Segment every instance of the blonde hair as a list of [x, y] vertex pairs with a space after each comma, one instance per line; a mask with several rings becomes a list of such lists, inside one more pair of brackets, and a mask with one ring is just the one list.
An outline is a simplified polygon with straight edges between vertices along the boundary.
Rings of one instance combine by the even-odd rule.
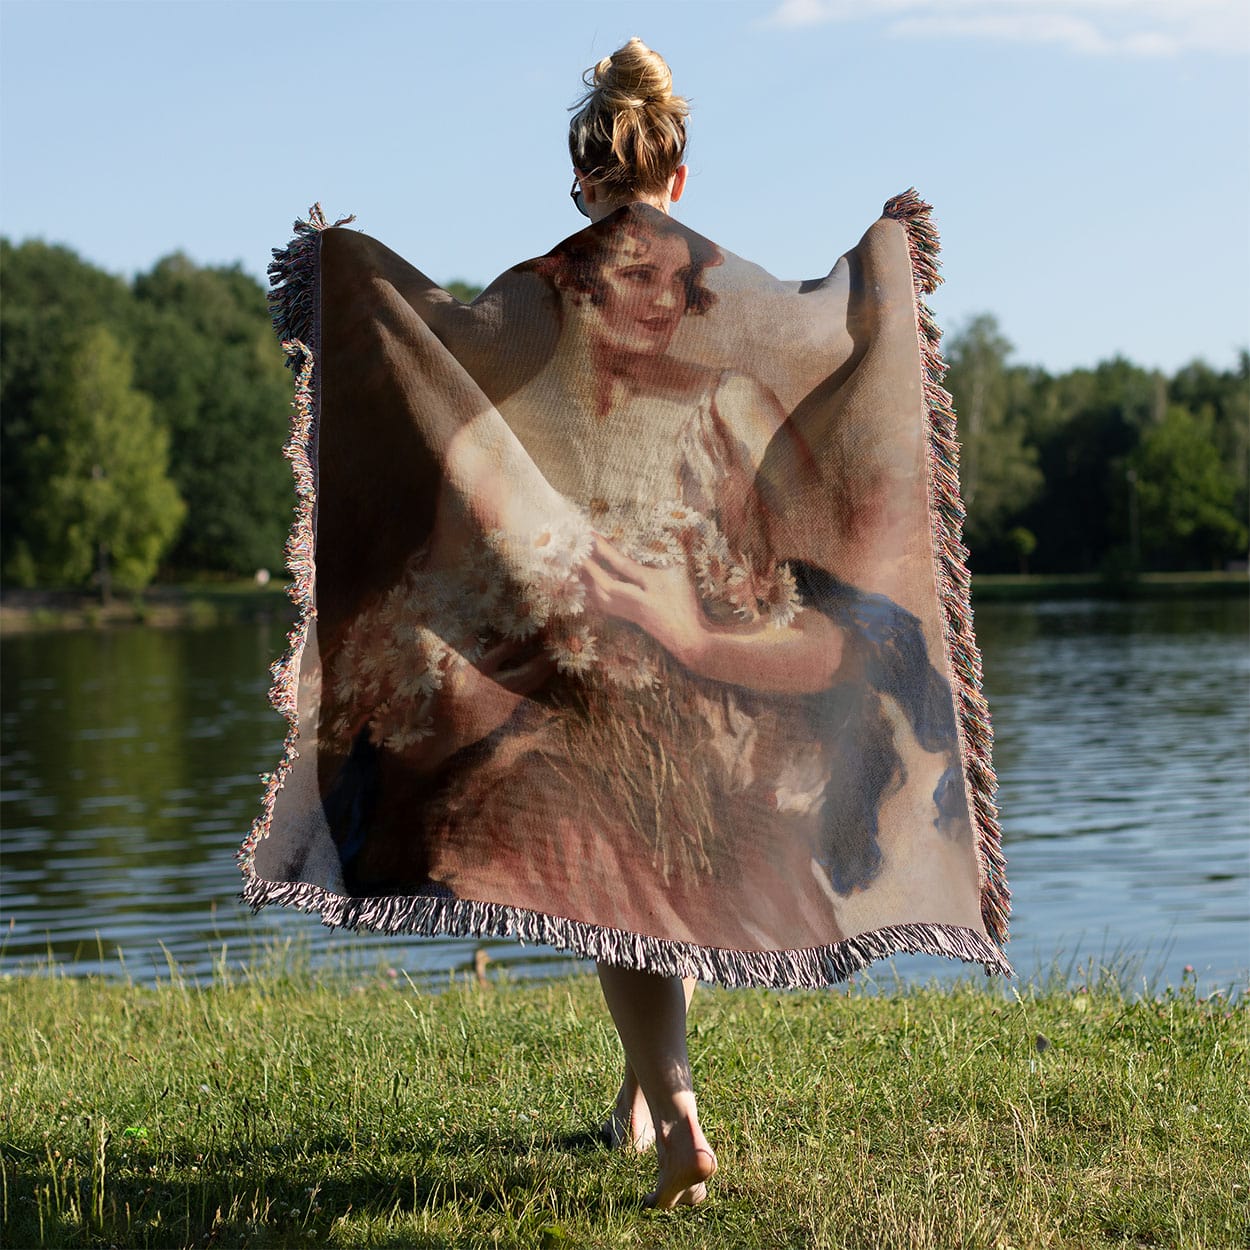
[[634, 193], [649, 194], [665, 190], [669, 179], [683, 161], [686, 143], [686, 120], [689, 111], [686, 99], [672, 94], [672, 75], [664, 58], [635, 37], [582, 75], [587, 91], [575, 105], [569, 131], [569, 150], [575, 167], [595, 181], [613, 197]]

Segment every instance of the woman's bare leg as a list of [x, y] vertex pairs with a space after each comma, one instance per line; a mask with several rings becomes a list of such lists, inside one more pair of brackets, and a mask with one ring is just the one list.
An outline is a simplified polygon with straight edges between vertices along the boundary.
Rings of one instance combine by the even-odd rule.
[[[655, 1144], [655, 1133], [651, 1113], [631, 1063], [626, 1056], [623, 1081], [608, 1119], [600, 1132], [606, 1143], [615, 1148], [624, 1148], [643, 1153]], [[697, 984], [696, 978], [686, 978], [682, 981], [687, 1012]]]
[[626, 1058], [624, 1077], [611, 1111], [600, 1131], [601, 1137], [609, 1147], [632, 1150], [641, 1154], [654, 1145], [655, 1137], [651, 1114], [631, 1064]]
[[[706, 1198], [706, 1181], [716, 1170], [716, 1159], [700, 1127], [690, 1071], [686, 1041], [687, 990], [680, 978], [659, 976], [600, 963], [598, 969], [602, 988], [628, 1060], [627, 1086], [631, 1069], [650, 1111], [659, 1166], [658, 1188], [647, 1197], [648, 1204], [663, 1208], [696, 1204]], [[631, 1120], [634, 1099], [630, 1098]]]

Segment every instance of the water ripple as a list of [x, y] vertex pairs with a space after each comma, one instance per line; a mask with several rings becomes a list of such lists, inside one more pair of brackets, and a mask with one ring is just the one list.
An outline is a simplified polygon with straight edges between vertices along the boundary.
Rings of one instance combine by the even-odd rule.
[[[437, 978], [470, 966], [477, 946], [517, 975], [545, 975], [574, 965], [566, 956], [506, 941], [416, 940], [329, 932], [298, 912], [272, 908], [255, 917], [239, 904], [235, 852], [256, 811], [262, 772], [273, 766], [281, 746], [281, 726], [265, 701], [267, 665], [284, 645], [279, 625], [262, 624], [193, 631], [140, 630], [19, 637], [0, 642], [0, 752], [5, 855], [0, 910], [9, 929], [0, 954], [0, 969], [14, 970], [48, 955], [79, 972], [126, 972], [140, 980], [167, 976], [170, 962], [195, 978], [295, 934], [307, 936], [318, 960], [356, 959], [364, 966], [404, 967]], [[1112, 604], [1094, 602], [979, 606], [977, 624], [995, 729], [999, 795], [1014, 903], [1012, 957], [1025, 975], [1062, 952], [1166, 951], [1160, 966], [1173, 981], [1187, 962], [1225, 986], [1250, 968], [1250, 800], [1247, 614], [1244, 602]], [[897, 960], [905, 976], [946, 972], [942, 960]]]

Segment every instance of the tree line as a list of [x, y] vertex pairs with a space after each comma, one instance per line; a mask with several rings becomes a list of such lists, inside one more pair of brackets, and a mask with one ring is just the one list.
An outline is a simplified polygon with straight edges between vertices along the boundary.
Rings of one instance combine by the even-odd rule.
[[[0, 239], [0, 580], [11, 586], [94, 586], [103, 593], [142, 588], [155, 578], [246, 574], [279, 567], [294, 500], [289, 468], [280, 454], [289, 422], [291, 381], [270, 326], [264, 288], [238, 266], [199, 266], [177, 253], [129, 282], [101, 270], [63, 246]], [[1013, 349], [989, 315], [976, 318], [947, 340], [948, 387], [954, 395], [963, 445], [961, 473], [974, 571], [1099, 572], [1122, 575], [1139, 570], [1215, 569], [1245, 556], [1250, 495], [1250, 354], [1223, 372], [1196, 360], [1169, 377], [1119, 359], [1057, 375], [1012, 362]], [[455, 282], [455, 294], [470, 298], [477, 289]]]
[[260, 567], [279, 568], [292, 510], [291, 472], [280, 454], [288, 426], [291, 383], [269, 324], [264, 289], [238, 267], [199, 267], [182, 255], [169, 256], [130, 282], [103, 272], [64, 247], [0, 240], [0, 413], [0, 579], [8, 585], [142, 588], [157, 574], [250, 574]]
[[1250, 353], [1243, 349], [1234, 368], [1222, 371], [1196, 360], [1169, 376], [1119, 358], [1060, 374], [1012, 362], [1013, 349], [991, 316], [981, 315], [948, 339], [946, 386], [954, 396], [961, 441], [961, 487], [968, 513], [965, 529], [974, 571], [1083, 572], [1118, 577], [1140, 572], [1218, 569], [1246, 558], [1250, 504]]

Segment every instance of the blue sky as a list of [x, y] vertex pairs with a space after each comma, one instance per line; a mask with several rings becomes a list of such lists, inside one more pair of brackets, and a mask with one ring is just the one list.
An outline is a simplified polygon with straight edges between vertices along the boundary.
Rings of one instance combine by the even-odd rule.
[[1119, 354], [1168, 371], [1197, 356], [1226, 368], [1249, 342], [1250, 7], [1241, 0], [673, 0], [662, 3], [562, 0], [149, 2], [0, 0], [0, 226], [9, 238], [61, 241], [101, 266], [128, 275], [179, 249], [203, 263], [240, 262], [258, 276], [295, 216], [319, 199], [329, 215], [345, 214], [436, 278], [485, 282], [513, 263], [545, 251], [581, 223], [568, 199], [567, 117], [585, 67], [636, 33], [666, 56], [692, 107], [689, 190], [678, 213], [689, 225], [786, 279], [822, 274], [862, 234], [890, 195], [913, 184], [937, 207], [947, 281], [932, 303], [948, 329], [981, 310], [995, 313], [1022, 360], [1059, 371]]

